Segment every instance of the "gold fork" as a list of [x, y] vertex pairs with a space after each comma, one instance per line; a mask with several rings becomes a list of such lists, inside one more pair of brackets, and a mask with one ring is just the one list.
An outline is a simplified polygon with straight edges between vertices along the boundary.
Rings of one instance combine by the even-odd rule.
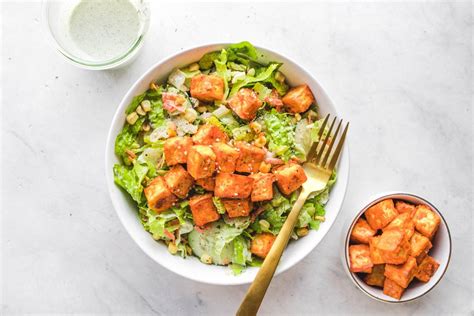
[[350, 123], [347, 123], [335, 149], [334, 153], [330, 155], [342, 125], [342, 120], [340, 121], [334, 134], [331, 136], [332, 131], [336, 121], [336, 116], [333, 120], [326, 135], [324, 134], [329, 118], [329, 113], [325, 118], [318, 134], [318, 141], [314, 142], [309, 151], [306, 162], [303, 166], [308, 179], [303, 185], [299, 196], [278, 235], [271, 249], [258, 272], [237, 312], [238, 316], [256, 315], [282, 255], [292, 233], [302, 207], [305, 201], [311, 193], [323, 190], [326, 186], [335, 167], [341, 152], [348, 129]]

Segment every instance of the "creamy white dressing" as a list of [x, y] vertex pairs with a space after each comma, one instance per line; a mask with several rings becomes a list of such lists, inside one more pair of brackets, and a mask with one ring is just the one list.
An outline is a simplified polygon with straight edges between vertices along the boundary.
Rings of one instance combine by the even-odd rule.
[[72, 11], [69, 19], [68, 26], [69, 36], [77, 48], [92, 59], [99, 60], [106, 60], [115, 58], [121, 56], [130, 49], [137, 39], [140, 28], [140, 21], [139, 14], [135, 6], [128, 0], [81, 0]]

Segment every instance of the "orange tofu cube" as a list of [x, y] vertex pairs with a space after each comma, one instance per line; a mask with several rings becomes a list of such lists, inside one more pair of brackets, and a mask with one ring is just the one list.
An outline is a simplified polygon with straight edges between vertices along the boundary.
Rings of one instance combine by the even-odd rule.
[[216, 159], [217, 167], [218, 172], [230, 173], [234, 172], [236, 167], [236, 163], [240, 155], [240, 151], [236, 149], [227, 144], [223, 143], [215, 143], [212, 145], [212, 149], [216, 155]]
[[214, 191], [215, 187], [215, 178], [213, 177], [209, 177], [211, 178], [203, 178], [196, 180], [196, 183], [204, 189], [204, 190], [209, 191]]
[[405, 264], [401, 265], [386, 264], [385, 269], [384, 275], [396, 283], [403, 288], [407, 288], [410, 283], [414, 277], [418, 269], [416, 259], [412, 257], [409, 257]]
[[401, 229], [395, 228], [393, 229], [384, 231], [381, 236], [377, 247], [381, 250], [385, 252], [395, 252], [399, 250], [401, 245], [405, 238], [405, 234], [403, 230]]
[[251, 210], [252, 210], [252, 203], [247, 199], [222, 199], [222, 202], [226, 210], [229, 217], [231, 218], [238, 217], [247, 216], [249, 215]]
[[410, 245], [408, 241], [404, 240], [398, 250], [393, 252], [389, 251], [381, 251], [382, 256], [385, 263], [392, 264], [401, 264], [405, 263], [408, 259], [410, 252]]
[[392, 221], [398, 214], [396, 210], [392, 199], [386, 199], [376, 204], [371, 207], [365, 212], [365, 216], [370, 226], [375, 230], [382, 229]]
[[418, 267], [418, 269], [415, 275], [415, 277], [419, 280], [423, 282], [428, 282], [430, 279], [435, 273], [439, 267], [439, 263], [433, 258], [429, 256], [427, 256], [421, 263]]
[[353, 245], [349, 246], [350, 270], [350, 271], [355, 272], [371, 273], [372, 271], [373, 264], [370, 257], [370, 251], [368, 245], [361, 244], [359, 245]]
[[425, 205], [417, 205], [415, 214], [413, 217], [413, 222], [414, 220], [416, 230], [425, 236], [431, 239], [436, 232], [441, 222], [440, 217], [427, 206]]
[[264, 103], [258, 98], [257, 94], [253, 89], [247, 88], [242, 88], [233, 96], [228, 100], [228, 105], [241, 119], [246, 120], [253, 120], [256, 116], [257, 111]]
[[169, 190], [163, 177], [157, 176], [144, 190], [144, 191], [148, 204], [149, 208], [154, 210], [159, 213], [164, 211], [172, 207], [177, 200], [176, 196]]
[[210, 145], [214, 143], [223, 142], [225, 143], [229, 140], [227, 135], [222, 129], [215, 125], [209, 124], [205, 124], [200, 126], [197, 132], [192, 137], [194, 144], [199, 145]]
[[258, 172], [249, 176], [250, 178], [254, 179], [251, 196], [251, 201], [253, 202], [271, 200], [273, 197], [273, 183], [275, 180], [275, 175], [267, 173], [262, 173]]
[[210, 194], [198, 195], [194, 196], [190, 198], [189, 203], [193, 217], [194, 223], [198, 226], [202, 226], [208, 223], [216, 221], [220, 218], [220, 216], [213, 202], [212, 198], [212, 194], [208, 193]]
[[410, 241], [410, 255], [414, 257], [417, 257], [426, 252], [427, 253], [432, 246], [432, 244], [428, 238], [422, 235], [417, 232], [415, 232], [411, 238]]
[[293, 192], [300, 188], [305, 181], [306, 183], [307, 177], [303, 169], [299, 164], [290, 163], [277, 168], [272, 172], [275, 174], [278, 188], [283, 194], [288, 195]]
[[414, 205], [407, 203], [403, 201], [396, 201], [395, 203], [395, 207], [400, 214], [403, 213], [409, 213], [411, 217], [412, 216], [414, 215], [416, 209]]
[[214, 193], [216, 197], [226, 198], [241, 199], [248, 198], [251, 193], [254, 180], [251, 178], [246, 176], [234, 174], [224, 173], [219, 173], [216, 177], [215, 193]]
[[382, 252], [381, 250], [377, 248], [378, 243], [380, 239], [380, 236], [376, 236], [369, 238], [369, 244], [370, 254], [371, 260], [374, 265], [382, 264], [385, 263]]
[[224, 98], [224, 94], [225, 84], [223, 78], [215, 75], [211, 75], [199, 74], [201, 75], [194, 76], [191, 80], [190, 90], [191, 96], [201, 101], [207, 102], [211, 102], [217, 100], [221, 100]]
[[394, 219], [385, 227], [383, 229], [384, 232], [388, 230], [397, 228], [398, 229], [402, 229], [405, 233], [405, 237], [408, 241], [414, 233], [414, 223], [412, 220], [410, 213], [405, 212], [407, 213], [402, 213], [400, 214]]
[[256, 234], [252, 240], [250, 249], [251, 253], [261, 258], [265, 258], [269, 252], [276, 238], [277, 237], [269, 233], [262, 233], [260, 234]]
[[306, 111], [311, 105], [315, 100], [312, 92], [309, 87], [310, 86], [305, 85], [301, 85], [294, 88], [290, 89], [287, 93], [282, 99], [284, 105], [286, 110], [291, 113], [301, 113]]
[[422, 252], [421, 254], [416, 257], [417, 264], [420, 265], [423, 260], [427, 257], [428, 253], [429, 252]]
[[207, 146], [200, 145], [196, 145], [191, 147], [188, 153], [187, 162], [187, 169], [188, 171], [194, 179], [208, 178], [212, 176], [215, 170], [215, 166], [216, 156], [212, 150]]
[[173, 137], [166, 140], [164, 144], [164, 155], [167, 166], [172, 166], [178, 164], [187, 162], [187, 155], [190, 149], [193, 144], [190, 137]]
[[354, 227], [351, 233], [350, 240], [354, 242], [359, 243], [369, 244], [369, 239], [375, 235], [376, 231], [372, 229], [365, 219], [361, 218], [359, 218], [354, 226]]
[[265, 151], [259, 147], [243, 142], [237, 142], [235, 145], [239, 152], [239, 156], [236, 162], [235, 170], [238, 172], [242, 172], [249, 173], [258, 172], [261, 164], [265, 157]]
[[368, 285], [382, 287], [383, 289], [385, 278], [384, 272], [385, 268], [385, 265], [381, 264], [377, 264], [379, 265], [374, 265], [371, 273], [367, 274], [364, 280]]
[[397, 283], [386, 277], [384, 282], [383, 289], [383, 293], [398, 300], [400, 300], [401, 297], [405, 289], [397, 284]]
[[184, 198], [186, 197], [194, 182], [193, 178], [190, 175], [181, 165], [175, 165], [165, 174], [164, 179], [166, 184], [173, 194], [180, 198]]

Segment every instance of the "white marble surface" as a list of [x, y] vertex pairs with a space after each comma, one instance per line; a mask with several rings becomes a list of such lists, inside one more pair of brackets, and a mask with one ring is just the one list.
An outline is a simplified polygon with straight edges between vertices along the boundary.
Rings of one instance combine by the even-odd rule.
[[[233, 314], [246, 290], [245, 285], [227, 288], [196, 283], [177, 276], [159, 266], [141, 252], [124, 230], [113, 209], [104, 183], [104, 148], [107, 130], [116, 107], [127, 89], [151, 64], [173, 52], [201, 43], [245, 40], [279, 50], [305, 65], [324, 85], [344, 117], [350, 119], [351, 179], [344, 206], [338, 221], [319, 247], [297, 266], [274, 280], [261, 309], [262, 315], [305, 314], [473, 314], [472, 273], [472, 63], [471, 46], [472, 20], [470, 3], [418, 3], [256, 4], [199, 4], [171, 3], [155, 4], [149, 36], [140, 58], [128, 68], [114, 71], [95, 72], [80, 70], [66, 63], [48, 44], [41, 33], [39, 2], [3, 2], [2, 11], [2, 165], [2, 314], [55, 313], [206, 315]], [[385, 305], [365, 297], [344, 274], [339, 257], [341, 229], [346, 218], [356, 211], [361, 201], [371, 194], [392, 189], [398, 189], [415, 192], [432, 200], [446, 216], [453, 235], [453, 257], [448, 272], [437, 288], [420, 300], [404, 305]]]

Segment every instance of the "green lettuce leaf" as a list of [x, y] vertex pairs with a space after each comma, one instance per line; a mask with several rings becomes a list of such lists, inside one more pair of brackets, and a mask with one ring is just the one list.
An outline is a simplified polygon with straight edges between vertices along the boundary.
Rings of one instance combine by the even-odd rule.
[[159, 127], [164, 126], [166, 123], [165, 113], [164, 113], [162, 101], [161, 99], [155, 101], [151, 101], [151, 110], [148, 114], [148, 118], [150, 122], [155, 129]]
[[127, 168], [126, 166], [115, 164], [113, 169], [114, 173], [114, 182], [124, 189], [129, 193], [133, 200], [140, 204], [143, 200], [143, 189], [142, 182], [144, 178], [148, 171], [148, 167], [137, 163], [131, 168]]
[[295, 154], [294, 150], [295, 142], [295, 126], [292, 122], [290, 116], [284, 113], [280, 113], [274, 109], [265, 113], [262, 120], [264, 121], [269, 150], [285, 161], [287, 161]]
[[237, 264], [243, 266], [245, 266], [247, 261], [251, 261], [251, 254], [249, 250], [249, 244], [247, 240], [243, 237], [241, 236], [237, 236], [233, 241], [233, 252], [232, 263]]
[[221, 214], [225, 214], [226, 212], [226, 210], [222, 201], [219, 197], [217, 197], [213, 196], [212, 198], [213, 204], [214, 204], [216, 208], [218, 213]]
[[211, 69], [214, 64], [214, 61], [219, 58], [221, 53], [218, 51], [214, 51], [206, 54], [200, 59], [199, 64], [199, 65], [202, 70], [206, 70]]
[[248, 85], [250, 85], [259, 82], [263, 82], [267, 80], [272, 74], [275, 71], [282, 65], [278, 63], [271, 63], [270, 65], [256, 75], [255, 77], [247, 75], [243, 80], [238, 81], [233, 85], [231, 90], [229, 94], [229, 97], [231, 97], [237, 93], [240, 89]]
[[229, 92], [228, 82], [230, 81], [230, 72], [227, 67], [227, 52], [224, 48], [220, 53], [219, 58], [214, 60], [214, 63], [216, 67], [216, 73], [221, 77], [224, 79], [224, 100], [226, 99]]

